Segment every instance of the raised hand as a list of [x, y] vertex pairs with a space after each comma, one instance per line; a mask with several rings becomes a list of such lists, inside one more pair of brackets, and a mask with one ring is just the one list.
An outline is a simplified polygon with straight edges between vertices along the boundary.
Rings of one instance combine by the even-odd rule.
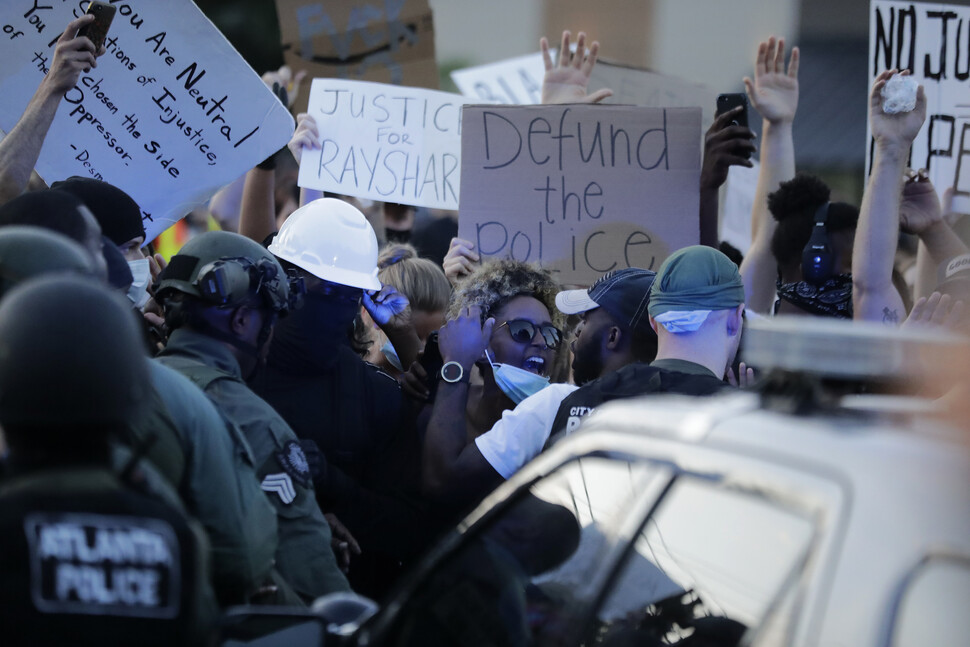
[[456, 361], [467, 371], [483, 354], [489, 343], [495, 322], [494, 318], [490, 318], [482, 325], [481, 320], [481, 309], [477, 305], [463, 309], [459, 317], [449, 321], [439, 330], [438, 344], [444, 362]]
[[458, 238], [452, 238], [448, 251], [443, 260], [442, 265], [445, 275], [453, 286], [463, 277], [471, 273], [480, 266], [480, 255], [473, 250], [475, 246], [472, 242]]
[[736, 165], [751, 168], [750, 156], [756, 150], [752, 141], [756, 136], [749, 128], [738, 125], [731, 125], [734, 118], [743, 108], [739, 106], [716, 118], [705, 135], [704, 152], [701, 175], [701, 189], [716, 189], [726, 182], [730, 166]]
[[934, 186], [922, 170], [918, 173], [913, 173], [903, 187], [900, 208], [900, 228], [907, 232], [919, 236], [935, 225], [943, 221], [941, 205]]
[[542, 104], [584, 103], [597, 103], [612, 95], [612, 90], [602, 89], [590, 95], [586, 93], [590, 75], [595, 64], [600, 44], [595, 40], [591, 45], [587, 55], [586, 48], [586, 35], [583, 31], [578, 34], [576, 52], [570, 52], [570, 31], [564, 31], [556, 65], [551, 58], [548, 40], [544, 37], [539, 41], [545, 67], [545, 72], [542, 88]]
[[[926, 114], [926, 98], [923, 86], [918, 86], [916, 107], [913, 111], [894, 114], [886, 114], [882, 108], [883, 98], [881, 92], [887, 81], [898, 71], [894, 69], [882, 72], [876, 79], [871, 90], [869, 116], [872, 135], [878, 145], [894, 145], [908, 149], [918, 133], [924, 122]], [[907, 69], [900, 73], [905, 76], [910, 74]]]
[[793, 48], [786, 73], [784, 62], [785, 56], [785, 40], [772, 37], [767, 41], [760, 43], [755, 64], [754, 81], [749, 76], [743, 79], [750, 102], [763, 118], [773, 123], [793, 121], [797, 108], [799, 89], [797, 76], [799, 63], [799, 48]]
[[57, 41], [51, 66], [44, 80], [52, 92], [59, 94], [65, 94], [76, 85], [81, 72], [87, 72], [97, 66], [96, 57], [105, 51], [103, 47], [100, 52], [95, 52], [94, 45], [91, 40], [86, 37], [76, 37], [77, 32], [80, 28], [94, 21], [94, 14], [85, 14], [68, 24], [66, 28]]
[[303, 148], [316, 149], [320, 148], [319, 139], [319, 132], [314, 118], [307, 113], [300, 113], [297, 117], [297, 127], [287, 146], [299, 165], [301, 160]]

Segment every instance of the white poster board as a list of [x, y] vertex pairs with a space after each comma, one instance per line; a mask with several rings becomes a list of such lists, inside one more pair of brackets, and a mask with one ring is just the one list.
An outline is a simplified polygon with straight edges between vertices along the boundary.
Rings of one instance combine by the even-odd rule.
[[[869, 78], [871, 83], [880, 72], [890, 68], [909, 69], [924, 88], [927, 100], [927, 119], [912, 146], [910, 164], [913, 169], [926, 168], [940, 196], [950, 186], [956, 187], [953, 209], [964, 214], [970, 213], [970, 80], [970, 7], [945, 4], [873, 0], [870, 7]], [[867, 127], [867, 171], [871, 162], [872, 147], [871, 130]], [[868, 105], [860, 101], [860, 108]]]
[[753, 167], [730, 166], [721, 204], [720, 231], [720, 239], [730, 244], [746, 255], [752, 242], [751, 219], [760, 167], [758, 160], [752, 160]]
[[[479, 103], [515, 105], [532, 105], [541, 103], [541, 91], [545, 68], [541, 52], [513, 58], [498, 62], [452, 71], [451, 77], [460, 92], [465, 96]], [[551, 55], [555, 61], [555, 50], [551, 50]]]
[[299, 186], [380, 201], [451, 210], [457, 210], [460, 186], [462, 107], [466, 102], [465, 98], [455, 94], [369, 82], [334, 79], [314, 79], [311, 88], [308, 111], [315, 120], [321, 137], [319, 149], [304, 149], [300, 165]]
[[[77, 85], [65, 95], [44, 144], [35, 170], [49, 183], [76, 175], [104, 180], [126, 191], [141, 207], [148, 240], [200, 205], [219, 189], [285, 145], [293, 131], [294, 123], [288, 112], [216, 28], [190, 0], [115, 4], [117, 11], [96, 68], [80, 75]], [[0, 13], [0, 61], [0, 128], [8, 132], [20, 117], [53, 60], [54, 43], [70, 21], [82, 14], [87, 2], [36, 2], [32, 0], [4, 0]]]

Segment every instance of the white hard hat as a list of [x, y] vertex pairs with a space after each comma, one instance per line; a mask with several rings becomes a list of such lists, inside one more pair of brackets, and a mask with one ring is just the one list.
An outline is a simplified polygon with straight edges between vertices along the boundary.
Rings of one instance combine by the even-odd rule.
[[378, 244], [376, 236], [370, 224], [359, 210], [342, 200], [331, 198], [322, 198], [309, 203], [294, 211], [286, 220], [268, 249], [273, 254], [324, 280], [343, 285], [370, 290], [379, 290], [382, 286], [377, 277]]

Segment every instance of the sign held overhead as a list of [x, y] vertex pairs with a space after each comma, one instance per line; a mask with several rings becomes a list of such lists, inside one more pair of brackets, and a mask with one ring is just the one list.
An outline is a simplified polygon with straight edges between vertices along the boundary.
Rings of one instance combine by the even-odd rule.
[[655, 269], [673, 250], [699, 242], [700, 108], [665, 109], [575, 104], [551, 106], [465, 106], [462, 139], [461, 207], [459, 217], [459, 236], [474, 242], [480, 255], [536, 262], [557, 272], [562, 283], [588, 285], [605, 272], [631, 266]]

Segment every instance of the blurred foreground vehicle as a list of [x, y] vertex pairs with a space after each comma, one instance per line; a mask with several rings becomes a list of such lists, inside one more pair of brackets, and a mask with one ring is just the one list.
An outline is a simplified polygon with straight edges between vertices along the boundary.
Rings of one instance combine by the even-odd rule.
[[[320, 642], [285, 642], [292, 645], [658, 645], [705, 646], [820, 645], [889, 646], [967, 644], [970, 623], [970, 450], [958, 430], [933, 419], [931, 401], [893, 396], [839, 396], [849, 386], [891, 382], [894, 377], [916, 375], [953, 349], [953, 340], [920, 341], [898, 330], [800, 318], [757, 323], [746, 334], [746, 359], [768, 375], [757, 390], [698, 400], [674, 396], [612, 402], [599, 408], [577, 433], [562, 440], [497, 490], [430, 554], [379, 610], [365, 600], [321, 600]], [[243, 644], [282, 644], [276, 635]]]

